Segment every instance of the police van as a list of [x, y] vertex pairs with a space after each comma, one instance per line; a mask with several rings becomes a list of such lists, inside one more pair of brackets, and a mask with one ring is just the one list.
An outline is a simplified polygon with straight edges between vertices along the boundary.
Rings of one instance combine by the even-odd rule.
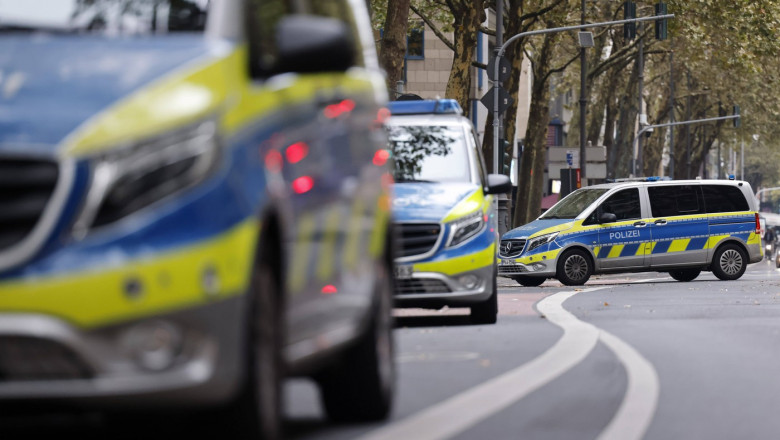
[[27, 0], [0, 3], [0, 223], [0, 403], [25, 401], [41, 404], [52, 402], [93, 409], [216, 409], [231, 428], [253, 439], [279, 436], [282, 377], [289, 375], [315, 377], [326, 414], [336, 420], [373, 420], [386, 417], [391, 407], [394, 377], [392, 334], [392, 267], [389, 178], [383, 122], [387, 92], [377, 59], [365, 0], [125, 0], [121, 1]]
[[487, 174], [478, 138], [472, 124], [455, 100], [425, 100], [395, 101], [388, 104], [392, 116], [386, 122], [394, 165], [393, 206], [393, 222], [400, 239], [398, 256], [396, 260], [396, 307], [440, 308], [444, 306], [470, 307], [472, 323], [495, 323], [497, 315], [496, 259], [499, 236], [496, 217], [497, 205], [492, 194], [505, 193], [511, 188], [508, 176]]
[[572, 192], [534, 221], [504, 233], [499, 253], [499, 275], [513, 279], [525, 286], [538, 286], [548, 278], [555, 278], [567, 285], [582, 285], [594, 274], [649, 271], [667, 272], [677, 281], [692, 281], [703, 271], [712, 271], [720, 280], [736, 280], [742, 276], [748, 264], [761, 261], [763, 257], [757, 201], [749, 184], [743, 181], [713, 180], [662, 181], [651, 178], [589, 186]]

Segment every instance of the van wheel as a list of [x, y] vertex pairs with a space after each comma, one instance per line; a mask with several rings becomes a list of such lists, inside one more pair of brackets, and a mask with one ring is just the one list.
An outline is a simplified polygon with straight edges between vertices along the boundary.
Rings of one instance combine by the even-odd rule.
[[382, 263], [376, 275], [375, 297], [368, 331], [361, 337], [359, 342], [345, 353], [341, 360], [315, 377], [320, 389], [321, 400], [326, 413], [331, 420], [341, 422], [352, 422], [375, 421], [385, 419], [389, 413], [392, 405], [396, 375], [394, 359], [392, 306], [393, 282], [385, 263]]
[[587, 282], [593, 271], [593, 266], [589, 257], [585, 252], [579, 249], [573, 249], [564, 253], [559, 259], [557, 265], [557, 270], [556, 275], [557, 279], [565, 285], [582, 285]]
[[282, 310], [277, 277], [269, 265], [261, 260], [253, 272], [249, 295], [250, 311], [247, 322], [248, 330], [245, 359], [246, 365], [246, 380], [237, 398], [227, 407], [222, 409], [218, 414], [224, 423], [226, 431], [236, 430], [236, 438], [250, 438], [279, 439], [281, 432], [281, 416], [282, 398], [281, 385], [283, 380], [281, 353], [282, 330], [281, 325]]
[[681, 270], [675, 270], [669, 272], [670, 276], [674, 279], [681, 282], [688, 282], [693, 280], [698, 277], [702, 270], [696, 269], [683, 269]]
[[712, 263], [712, 272], [721, 280], [735, 280], [740, 278], [745, 272], [747, 264], [747, 255], [741, 247], [733, 244], [725, 244], [715, 252]]
[[492, 285], [492, 294], [487, 300], [470, 308], [470, 321], [474, 324], [495, 324], [497, 321], [498, 306], [497, 291], [497, 269], [494, 270]]
[[516, 276], [512, 278], [518, 283], [524, 286], [529, 287], [534, 287], [539, 286], [546, 281], [546, 277], [522, 276]]

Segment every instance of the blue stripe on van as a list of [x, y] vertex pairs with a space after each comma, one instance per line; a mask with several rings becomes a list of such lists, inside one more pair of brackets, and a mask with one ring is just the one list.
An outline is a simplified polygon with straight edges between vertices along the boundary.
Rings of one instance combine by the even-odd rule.
[[612, 246], [603, 246], [600, 250], [598, 255], [597, 258], [607, 258], [612, 248]]
[[[636, 255], [636, 253], [640, 245], [640, 243], [631, 243], [633, 244], [629, 244], [625, 245], [621, 252], [620, 257], [627, 257]], [[642, 245], [644, 244], [643, 242]]]
[[708, 241], [708, 237], [698, 237], [696, 238], [692, 238], [688, 244], [686, 248], [686, 251], [696, 250], [700, 250], [704, 248], [704, 247]]
[[654, 248], [653, 249], [652, 254], [659, 254], [666, 253], [668, 250], [672, 242], [673, 241], [669, 240], [667, 241], [663, 241], [657, 242]]

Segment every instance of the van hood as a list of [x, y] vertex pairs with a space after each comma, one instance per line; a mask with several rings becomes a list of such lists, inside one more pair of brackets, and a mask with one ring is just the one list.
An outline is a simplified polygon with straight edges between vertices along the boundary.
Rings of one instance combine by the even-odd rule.
[[395, 183], [393, 187], [393, 212], [394, 220], [399, 222], [414, 221], [440, 222], [459, 203], [477, 190], [479, 186], [469, 183]]
[[113, 38], [96, 36], [8, 34], [0, 36], [0, 105], [0, 151], [54, 153], [66, 137], [91, 118], [123, 98], [153, 81], [207, 54], [207, 44], [202, 35], [181, 35], [123, 38]]
[[543, 231], [549, 228], [549, 231], [544, 231], [550, 233], [565, 230], [574, 226], [574, 220], [570, 219], [542, 219], [540, 220], [536, 220], [520, 227], [511, 230], [505, 233], [501, 238], [504, 239], [527, 238], [535, 234]]

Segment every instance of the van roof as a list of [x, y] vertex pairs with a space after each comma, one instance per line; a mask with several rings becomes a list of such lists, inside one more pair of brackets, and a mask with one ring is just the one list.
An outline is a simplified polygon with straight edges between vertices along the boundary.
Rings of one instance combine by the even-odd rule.
[[750, 188], [749, 182], [738, 180], [712, 179], [707, 179], [703, 180], [699, 179], [683, 180], [648, 180], [630, 180], [593, 185], [587, 188], [604, 188], [627, 187], [653, 186], [672, 185], [721, 185], [740, 186], [738, 187], [746, 186]]

